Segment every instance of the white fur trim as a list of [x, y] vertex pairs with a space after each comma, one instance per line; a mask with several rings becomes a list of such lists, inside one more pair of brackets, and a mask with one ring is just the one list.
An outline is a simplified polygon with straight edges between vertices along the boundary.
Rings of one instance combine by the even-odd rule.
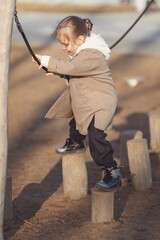
[[110, 53], [111, 51], [109, 47], [102, 37], [101, 36], [94, 33], [90, 33], [92, 34], [90, 36], [86, 38], [85, 42], [78, 48], [75, 54], [76, 55], [82, 50], [88, 48], [96, 49], [100, 51], [105, 57], [105, 58], [107, 61], [110, 57]]
[[49, 62], [50, 56], [43, 55], [41, 58], [41, 65], [47, 68], [48, 68], [48, 64]]

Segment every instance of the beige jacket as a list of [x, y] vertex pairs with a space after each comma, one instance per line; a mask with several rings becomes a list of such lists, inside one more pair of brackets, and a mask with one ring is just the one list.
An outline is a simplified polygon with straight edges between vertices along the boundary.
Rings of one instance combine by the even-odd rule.
[[60, 59], [53, 57], [50, 58], [48, 66], [48, 70], [52, 72], [60, 74], [69, 75], [70, 77], [69, 85], [64, 92], [51, 108], [48, 112], [45, 117], [48, 118], [69, 118], [74, 116], [76, 123], [76, 127], [82, 135], [86, 135], [88, 127], [94, 115], [95, 115], [95, 122], [94, 124], [96, 128], [103, 130], [111, 128], [111, 124], [115, 111], [117, 103], [117, 98], [115, 86], [113, 81], [111, 77], [110, 71], [104, 56], [99, 50], [93, 49], [84, 49], [77, 54], [71, 61], [60, 60]]

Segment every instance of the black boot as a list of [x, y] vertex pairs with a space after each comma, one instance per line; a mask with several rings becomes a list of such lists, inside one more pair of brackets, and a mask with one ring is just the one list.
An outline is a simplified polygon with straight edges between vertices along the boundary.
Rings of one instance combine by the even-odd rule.
[[56, 149], [56, 152], [62, 154], [71, 153], [75, 153], [84, 152], [86, 148], [86, 147], [85, 143], [81, 142], [82, 143], [77, 143], [73, 140], [69, 138], [67, 138], [66, 141], [65, 145], [61, 146]]
[[96, 185], [96, 187], [102, 189], [100, 190], [109, 191], [114, 190], [121, 186], [120, 172], [120, 168], [122, 167], [117, 167], [119, 168], [106, 168], [104, 169], [105, 171], [103, 180], [98, 182]]

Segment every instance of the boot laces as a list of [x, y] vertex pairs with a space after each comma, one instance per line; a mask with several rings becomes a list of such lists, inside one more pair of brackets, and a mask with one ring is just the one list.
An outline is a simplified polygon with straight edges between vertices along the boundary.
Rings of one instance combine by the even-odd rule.
[[67, 138], [66, 141], [65, 145], [68, 147], [68, 145], [69, 147], [71, 143], [72, 145], [73, 141], [69, 138]]
[[118, 167], [117, 169], [115, 169], [111, 170], [111, 176], [114, 178], [118, 178], [120, 176], [120, 172]]
[[112, 179], [111, 171], [108, 167], [108, 169], [104, 168], [101, 169], [104, 170], [104, 174], [103, 181], [107, 183], [108, 182]]
[[68, 147], [72, 146], [73, 149], [75, 149], [80, 145], [77, 143], [73, 140], [69, 138], [67, 138], [66, 141], [65, 146]]
[[114, 168], [102, 168], [102, 170], [106, 171], [104, 172], [104, 176], [103, 181], [107, 182], [111, 180], [113, 178], [119, 178], [120, 176], [120, 168], [112, 169]]

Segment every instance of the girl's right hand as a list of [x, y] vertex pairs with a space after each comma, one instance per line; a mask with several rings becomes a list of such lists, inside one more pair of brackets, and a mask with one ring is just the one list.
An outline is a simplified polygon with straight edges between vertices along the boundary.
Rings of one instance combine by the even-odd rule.
[[55, 74], [51, 72], [48, 72], [44, 75], [49, 76], [51, 76]]
[[[41, 57], [43, 56], [36, 54], [35, 55], [39, 61], [40, 62], [41, 62]], [[37, 63], [37, 62], [32, 56], [32, 60], [36, 65]], [[39, 66], [39, 71], [42, 67], [42, 66], [41, 63]]]
[[[40, 63], [41, 61], [41, 57], [43, 56], [36, 54], [35, 55], [39, 61]], [[32, 56], [32, 61], [37, 64], [37, 62]]]
[[[41, 57], [43, 56], [36, 54], [35, 55], [40, 62], [41, 62]], [[47, 76], [51, 76], [55, 74], [51, 72], [47, 72], [46, 75]], [[32, 56], [32, 60], [36, 65], [37, 63], [37, 62]], [[42, 67], [42, 65], [39, 65], [39, 71]]]

